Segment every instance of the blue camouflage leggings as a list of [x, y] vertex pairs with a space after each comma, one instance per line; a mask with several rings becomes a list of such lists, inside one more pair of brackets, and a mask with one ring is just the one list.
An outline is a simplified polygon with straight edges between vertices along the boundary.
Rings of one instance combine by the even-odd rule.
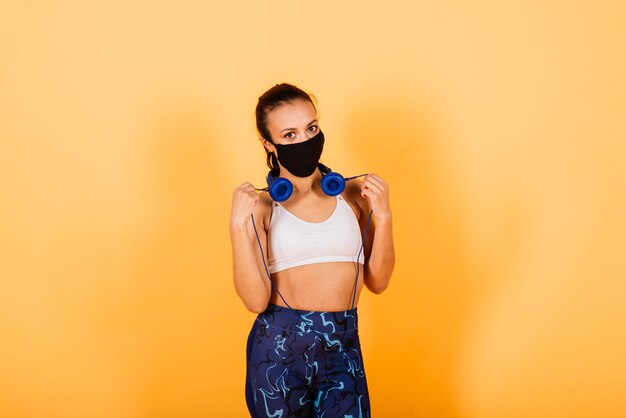
[[357, 309], [330, 312], [297, 310], [301, 319], [290, 309], [270, 303], [266, 310], [258, 315], [249, 334], [246, 353], [247, 362], [246, 373], [246, 402], [252, 418], [314, 417], [319, 418], [370, 418], [370, 407], [368, 389], [359, 339]]

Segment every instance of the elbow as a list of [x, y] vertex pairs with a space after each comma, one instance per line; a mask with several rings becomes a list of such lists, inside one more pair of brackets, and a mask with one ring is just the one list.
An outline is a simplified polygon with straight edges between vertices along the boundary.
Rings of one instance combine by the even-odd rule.
[[370, 280], [365, 282], [366, 287], [373, 293], [376, 294], [380, 294], [384, 292], [387, 288], [389, 284], [389, 281], [378, 281]]
[[258, 293], [265, 293], [252, 289], [252, 290], [239, 286], [235, 280], [235, 289], [240, 299], [243, 303], [247, 310], [253, 313], [259, 314], [265, 311], [268, 305], [270, 298], [270, 294], [264, 295]]
[[250, 300], [244, 301], [244, 303], [247, 309], [251, 312], [257, 314], [264, 312], [267, 308], [269, 301], [265, 299], [261, 300]]
[[246, 305], [246, 308], [251, 312], [257, 314], [259, 314], [265, 311], [267, 307], [267, 305], [264, 306], [259, 304], [260, 305]]
[[387, 277], [378, 277], [372, 276], [370, 272], [366, 272], [365, 283], [366, 287], [374, 294], [381, 294], [388, 288], [391, 278], [391, 274]]
[[395, 265], [395, 255], [393, 254], [382, 259], [382, 261], [378, 260], [373, 264], [368, 264], [364, 272], [364, 284], [373, 294], [381, 294], [388, 288]]
[[388, 285], [389, 284], [382, 284], [384, 285], [369, 286], [369, 289], [372, 293], [377, 294], [381, 294], [387, 289]]

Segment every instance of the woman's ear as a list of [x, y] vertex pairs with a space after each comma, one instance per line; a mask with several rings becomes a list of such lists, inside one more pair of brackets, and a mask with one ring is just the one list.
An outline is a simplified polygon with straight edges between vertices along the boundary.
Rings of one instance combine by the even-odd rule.
[[274, 144], [262, 137], [259, 137], [259, 139], [265, 148], [270, 152], [276, 152], [276, 148], [275, 148]]

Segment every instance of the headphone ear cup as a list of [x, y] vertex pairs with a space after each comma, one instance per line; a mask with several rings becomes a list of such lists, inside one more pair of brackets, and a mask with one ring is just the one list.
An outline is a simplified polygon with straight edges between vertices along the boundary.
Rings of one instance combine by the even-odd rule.
[[282, 177], [272, 178], [271, 180], [268, 176], [268, 190], [270, 195], [274, 201], [281, 202], [287, 200], [291, 195], [293, 190], [293, 186], [291, 182], [287, 179]]
[[338, 195], [344, 191], [345, 187], [345, 181], [344, 177], [340, 174], [335, 172], [329, 172], [322, 177], [321, 182], [321, 187], [325, 194], [332, 196]]

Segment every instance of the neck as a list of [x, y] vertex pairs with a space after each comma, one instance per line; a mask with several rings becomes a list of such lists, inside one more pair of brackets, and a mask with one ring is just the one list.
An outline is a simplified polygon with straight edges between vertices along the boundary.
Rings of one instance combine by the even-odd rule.
[[312, 191], [320, 188], [321, 173], [318, 167], [309, 177], [301, 177], [295, 176], [287, 171], [284, 167], [281, 167], [281, 172], [280, 176], [285, 178], [289, 180], [292, 184], [295, 192], [302, 193]]

